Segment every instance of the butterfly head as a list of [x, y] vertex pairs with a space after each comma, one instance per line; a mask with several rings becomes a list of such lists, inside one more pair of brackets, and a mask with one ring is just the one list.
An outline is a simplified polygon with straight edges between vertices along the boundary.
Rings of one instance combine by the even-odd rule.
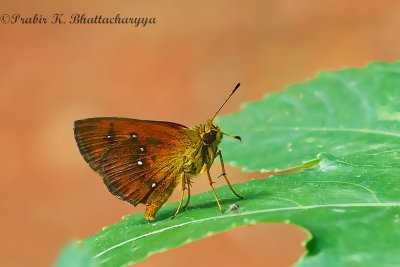
[[222, 137], [223, 134], [218, 127], [219, 126], [214, 125], [212, 121], [208, 120], [202, 127], [200, 135], [204, 145], [211, 146], [216, 146], [220, 143], [223, 136]]
[[225, 133], [220, 130], [218, 126], [214, 124], [212, 120], [207, 120], [205, 124], [200, 125], [200, 136], [202, 140], [204, 146], [210, 147], [214, 152], [218, 149], [217, 148], [223, 137], [223, 135], [226, 135], [232, 138], [239, 139], [237, 140], [241, 141], [241, 138], [238, 136], [230, 135]]

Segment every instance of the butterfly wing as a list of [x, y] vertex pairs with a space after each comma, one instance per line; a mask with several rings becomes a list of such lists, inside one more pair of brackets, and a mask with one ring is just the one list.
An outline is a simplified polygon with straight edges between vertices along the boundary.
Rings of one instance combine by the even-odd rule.
[[184, 152], [189, 141], [183, 130], [185, 126], [176, 123], [117, 118], [92, 118], [75, 122], [75, 137], [80, 151], [84, 158], [94, 170], [100, 174], [111, 193], [132, 204], [145, 203], [148, 196], [155, 187], [164, 179], [176, 176], [174, 172], [181, 163]]

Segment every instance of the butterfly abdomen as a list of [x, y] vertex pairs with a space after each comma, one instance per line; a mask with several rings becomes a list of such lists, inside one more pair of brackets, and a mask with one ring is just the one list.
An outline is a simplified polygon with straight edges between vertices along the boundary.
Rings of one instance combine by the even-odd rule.
[[155, 220], [154, 216], [163, 205], [167, 201], [174, 190], [181, 180], [181, 176], [177, 173], [173, 173], [168, 177], [161, 181], [155, 188], [148, 196], [146, 200], [145, 218], [149, 220]]

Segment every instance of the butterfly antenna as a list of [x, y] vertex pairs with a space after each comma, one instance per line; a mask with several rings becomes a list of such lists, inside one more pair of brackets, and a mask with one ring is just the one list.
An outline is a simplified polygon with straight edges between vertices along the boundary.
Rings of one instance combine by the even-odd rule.
[[223, 107], [227, 102], [230, 98], [235, 92], [235, 91], [239, 88], [240, 84], [239, 82], [235, 87], [231, 93], [225, 101], [217, 111], [213, 117], [211, 121], [213, 121], [216, 116]]
[[232, 135], [222, 132], [222, 134], [226, 135], [232, 138], [234, 138], [240, 141], [242, 141], [240, 136], [236, 136]]

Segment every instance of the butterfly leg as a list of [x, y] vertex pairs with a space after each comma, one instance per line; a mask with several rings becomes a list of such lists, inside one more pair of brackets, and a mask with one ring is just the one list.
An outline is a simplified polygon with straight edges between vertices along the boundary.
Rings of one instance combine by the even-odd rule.
[[184, 206], [182, 207], [183, 209], [187, 207], [189, 203], [190, 199], [190, 190], [191, 184], [189, 178], [188, 178], [184, 181], [186, 181], [188, 193], [188, 197], [186, 202]]
[[176, 217], [180, 210], [183, 202], [185, 187], [186, 182], [185, 173], [183, 173], [182, 176], [182, 182], [181, 180], [182, 186], [182, 191], [179, 205], [177, 209], [177, 210], [174, 215], [171, 219], [174, 219]]
[[212, 185], [213, 183], [211, 179], [210, 172], [209, 173], [209, 168], [205, 163], [205, 167], [209, 182], [209, 184], [211, 187], [215, 197], [218, 205], [221, 212], [222, 214], [223, 212], [223, 211], [221, 207], [221, 205], [214, 189], [213, 185]]
[[231, 190], [238, 198], [242, 199], [244, 198], [239, 195], [239, 193], [238, 195], [232, 187], [226, 175], [226, 173], [223, 160], [221, 150], [218, 150], [217, 154], [215, 155], [218, 156], [219, 154], [221, 164], [222, 172], [222, 174], [218, 177], [222, 176], [224, 177], [228, 185]]

